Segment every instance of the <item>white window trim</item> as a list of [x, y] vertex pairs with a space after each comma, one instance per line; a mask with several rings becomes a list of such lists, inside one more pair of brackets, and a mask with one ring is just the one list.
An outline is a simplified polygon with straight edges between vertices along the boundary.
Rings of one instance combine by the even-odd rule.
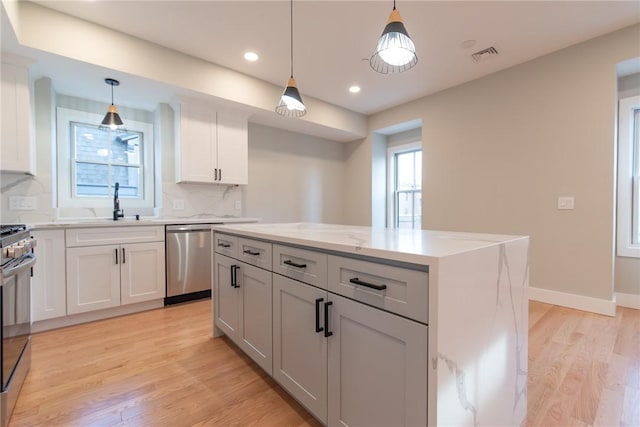
[[395, 199], [394, 195], [395, 185], [395, 163], [394, 159], [396, 154], [417, 150], [422, 150], [422, 144], [421, 140], [416, 142], [389, 146], [387, 150], [387, 228], [396, 228], [395, 221]]
[[[101, 123], [103, 116], [93, 113], [58, 107], [57, 112], [57, 164], [58, 208], [85, 208], [89, 207], [99, 209], [108, 217], [108, 213], [113, 207], [113, 200], [109, 198], [95, 198], [91, 197], [73, 198], [72, 179], [71, 175], [73, 170], [71, 163], [70, 122], [89, 123]], [[143, 196], [139, 199], [121, 198], [121, 207], [131, 211], [131, 209], [154, 208], [154, 144], [153, 125], [149, 123], [127, 120], [125, 124], [128, 130], [142, 132], [144, 136], [142, 151], [143, 159]]]
[[632, 239], [633, 231], [638, 229], [638, 217], [632, 218], [632, 203], [635, 198], [640, 197], [640, 178], [633, 179], [633, 172], [634, 136], [633, 131], [634, 111], [640, 109], [640, 96], [629, 97], [619, 100], [618, 146], [618, 177], [617, 210], [617, 256], [640, 258], [640, 243], [634, 243]]

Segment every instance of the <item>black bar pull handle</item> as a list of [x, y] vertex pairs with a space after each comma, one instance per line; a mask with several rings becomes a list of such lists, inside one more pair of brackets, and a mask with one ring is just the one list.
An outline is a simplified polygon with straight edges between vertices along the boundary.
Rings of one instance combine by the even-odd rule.
[[387, 285], [383, 284], [384, 285], [377, 285], [359, 280], [358, 278], [351, 278], [349, 282], [358, 285], [363, 286], [377, 290], [383, 290], [387, 289]]
[[219, 172], [219, 181], [222, 181], [222, 170], [220, 167]]
[[320, 324], [320, 305], [324, 300], [323, 298], [319, 298], [315, 300], [315, 329], [316, 333], [322, 332], [324, 329]]
[[118, 262], [118, 250], [117, 248], [113, 251], [115, 251], [115, 263], [117, 266]]
[[299, 264], [294, 262], [290, 260], [286, 260], [282, 262], [284, 263], [284, 264], [292, 266], [298, 268], [305, 268], [308, 266], [305, 264]]
[[329, 331], [329, 308], [333, 303], [330, 301], [324, 303], [324, 337], [329, 337], [333, 335], [333, 332]]
[[243, 253], [253, 256], [257, 256], [261, 253], [253, 251], [247, 249], [247, 250], [242, 251], [245, 252]]
[[220, 242], [218, 243], [218, 247], [229, 248], [231, 247], [231, 244]]
[[123, 246], [122, 251], [122, 264], [125, 264], [126, 262], [125, 248]]
[[233, 265], [232, 268], [232, 285], [234, 288], [238, 288], [240, 287], [238, 283], [237, 275], [237, 271], [238, 271], [240, 267], [236, 265]]
[[216, 167], [214, 170], [214, 181], [217, 181], [218, 179], [218, 170]]

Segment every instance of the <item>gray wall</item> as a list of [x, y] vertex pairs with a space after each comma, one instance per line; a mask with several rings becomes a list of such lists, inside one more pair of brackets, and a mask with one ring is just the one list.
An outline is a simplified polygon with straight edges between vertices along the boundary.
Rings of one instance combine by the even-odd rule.
[[249, 123], [249, 184], [244, 190], [245, 216], [261, 218], [262, 222], [309, 222], [342, 223], [344, 218], [344, 178], [345, 164], [344, 155], [345, 145], [338, 142]]
[[[374, 130], [416, 119], [422, 119], [423, 160], [423, 228], [531, 235], [531, 286], [610, 301], [613, 295], [614, 201], [614, 171], [616, 100], [617, 96], [616, 63], [639, 55], [640, 24], [619, 31], [582, 43], [469, 83], [434, 94], [372, 116], [369, 121], [369, 136]], [[372, 139], [350, 143], [347, 149], [347, 176], [346, 222], [356, 224], [370, 224], [372, 216], [370, 209], [371, 187]], [[576, 208], [571, 211], [558, 211], [556, 205], [558, 196], [575, 196]]]

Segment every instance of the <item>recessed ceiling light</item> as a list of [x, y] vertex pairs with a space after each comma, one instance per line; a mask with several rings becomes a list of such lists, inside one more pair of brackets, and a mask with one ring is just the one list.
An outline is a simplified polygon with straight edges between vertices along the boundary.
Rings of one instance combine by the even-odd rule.
[[254, 52], [246, 52], [244, 55], [245, 60], [249, 61], [250, 62], [254, 62], [258, 60], [259, 56]]
[[354, 85], [349, 88], [349, 91], [354, 94], [360, 92], [361, 88], [359, 86], [355, 85]]

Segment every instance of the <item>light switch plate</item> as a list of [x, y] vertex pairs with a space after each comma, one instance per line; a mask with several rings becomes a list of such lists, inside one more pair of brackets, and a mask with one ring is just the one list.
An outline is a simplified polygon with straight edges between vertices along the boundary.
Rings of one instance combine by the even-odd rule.
[[234, 205], [236, 210], [241, 210], [241, 202], [240, 200], [236, 200]]
[[173, 210], [184, 210], [184, 200], [182, 199], [175, 199], [177, 200], [173, 200]]
[[558, 197], [557, 206], [558, 210], [573, 210], [575, 207], [575, 198], [572, 196], [560, 196], [562, 197]]
[[37, 207], [36, 197], [18, 196], [9, 196], [9, 210], [35, 210]]

